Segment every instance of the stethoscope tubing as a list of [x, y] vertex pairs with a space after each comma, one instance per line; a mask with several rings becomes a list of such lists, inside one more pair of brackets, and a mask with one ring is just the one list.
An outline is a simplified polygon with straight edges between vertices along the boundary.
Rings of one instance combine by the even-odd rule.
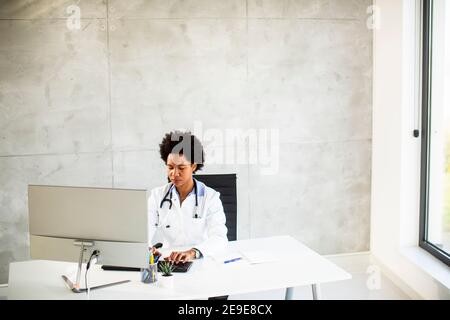
[[[168, 190], [163, 198], [160, 203], [160, 208], [161, 210], [165, 202], [169, 202], [169, 210], [171, 210], [173, 204], [172, 197], [174, 185], [172, 184], [171, 184]], [[193, 217], [193, 218], [197, 219], [200, 218], [198, 214], [198, 201], [197, 184], [195, 179], [194, 178], [194, 183], [195, 203], [195, 213]], [[159, 212], [157, 212], [157, 222], [154, 224], [157, 228], [160, 224], [160, 219]], [[171, 226], [169, 225], [168, 224], [167, 228]], [[166, 217], [167, 221], [168, 217]], [[166, 198], [169, 197], [169, 199]]]

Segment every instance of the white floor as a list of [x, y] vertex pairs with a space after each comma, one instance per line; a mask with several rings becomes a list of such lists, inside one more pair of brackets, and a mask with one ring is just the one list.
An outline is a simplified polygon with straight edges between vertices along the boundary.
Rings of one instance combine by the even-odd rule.
[[[377, 300], [381, 299], [392, 300], [409, 300], [410, 298], [406, 294], [384, 275], [379, 272], [379, 268], [371, 262], [370, 253], [359, 253], [347, 255], [327, 256], [328, 259], [348, 272], [352, 274], [352, 279], [328, 284], [321, 284], [322, 299], [327, 299], [334, 300], [338, 299], [349, 300]], [[228, 298], [231, 300], [259, 300], [284, 299], [285, 290], [275, 290], [269, 291], [238, 295], [233, 295]], [[311, 286], [306, 287], [296, 287], [294, 290], [294, 299], [303, 300], [308, 300], [312, 299], [312, 295]]]
[[[322, 299], [336, 299], [353, 300], [402, 299], [411, 299], [395, 285], [388, 278], [382, 274], [377, 274], [377, 266], [372, 264], [369, 253], [358, 253], [358, 254], [327, 256], [328, 259], [348, 272], [352, 274], [352, 279], [328, 284], [321, 284]], [[269, 291], [230, 296], [228, 300], [259, 300], [284, 299], [285, 290]], [[296, 287], [294, 291], [294, 299], [303, 300], [312, 299], [311, 287]], [[0, 287], [0, 300], [6, 298], [7, 292], [7, 288]]]

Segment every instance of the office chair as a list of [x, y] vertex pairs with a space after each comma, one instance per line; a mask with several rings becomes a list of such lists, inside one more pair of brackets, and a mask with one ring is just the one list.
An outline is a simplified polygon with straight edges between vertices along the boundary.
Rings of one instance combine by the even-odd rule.
[[226, 218], [226, 226], [228, 230], [227, 237], [229, 241], [237, 240], [237, 203], [236, 174], [217, 174], [203, 175], [195, 174], [194, 178], [204, 183], [208, 186], [219, 192], [220, 192], [220, 198], [223, 205]]

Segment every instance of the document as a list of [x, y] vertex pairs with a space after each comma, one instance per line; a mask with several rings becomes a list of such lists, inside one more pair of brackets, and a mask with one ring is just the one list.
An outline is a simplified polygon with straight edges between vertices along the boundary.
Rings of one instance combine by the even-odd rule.
[[257, 264], [271, 262], [275, 262], [280, 260], [281, 259], [274, 254], [265, 250], [245, 250], [241, 251], [241, 252], [244, 257], [249, 263], [253, 264]]
[[226, 253], [216, 254], [217, 255], [213, 256], [214, 260], [218, 262], [218, 263], [222, 263], [226, 264], [241, 261], [243, 260], [243, 257], [241, 253], [237, 251], [232, 251], [234, 252], [224, 252]]

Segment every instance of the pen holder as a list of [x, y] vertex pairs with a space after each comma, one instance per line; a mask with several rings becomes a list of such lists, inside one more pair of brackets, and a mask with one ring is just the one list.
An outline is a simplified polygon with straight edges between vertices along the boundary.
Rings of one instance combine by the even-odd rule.
[[155, 262], [154, 264], [150, 264], [145, 268], [141, 269], [141, 281], [144, 283], [155, 283], [157, 280], [157, 265]]

